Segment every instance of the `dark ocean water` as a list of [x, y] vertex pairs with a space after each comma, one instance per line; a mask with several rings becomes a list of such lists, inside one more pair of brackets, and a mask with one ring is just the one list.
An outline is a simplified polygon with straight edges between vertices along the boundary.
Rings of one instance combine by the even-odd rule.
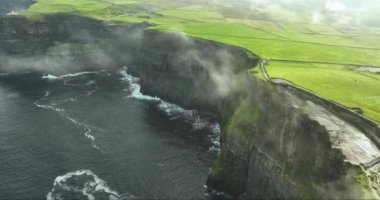
[[102, 71], [72, 74], [61, 76], [46, 75], [31, 73], [16, 75], [0, 74], [0, 199], [149, 199], [200, 199], [205, 198], [205, 184], [210, 167], [217, 154], [219, 125], [196, 111], [186, 110], [157, 98], [141, 94], [137, 79], [129, 75], [123, 70], [112, 72]]

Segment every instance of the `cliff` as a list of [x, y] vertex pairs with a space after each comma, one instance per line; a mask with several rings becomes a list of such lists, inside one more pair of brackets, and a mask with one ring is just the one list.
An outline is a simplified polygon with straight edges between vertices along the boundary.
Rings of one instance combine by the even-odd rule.
[[[209, 191], [214, 193], [223, 192], [235, 198], [250, 199], [275, 198], [286, 199], [303, 198], [324, 199], [370, 198], [378, 196], [372, 190], [365, 171], [360, 165], [377, 158], [379, 152], [377, 147], [364, 135], [378, 133], [371, 124], [360, 124], [374, 131], [370, 133], [361, 132], [358, 128], [345, 121], [329, 107], [317, 101], [312, 101], [287, 88], [270, 85], [248, 74], [247, 69], [255, 64], [258, 58], [244, 50], [195, 39], [190, 39], [180, 35], [147, 31], [143, 35], [137, 63], [131, 69], [141, 77], [144, 92], [159, 96], [187, 107], [208, 110], [219, 116], [222, 123], [222, 152], [213, 166], [207, 183]], [[353, 151], [364, 147], [367, 143], [376, 153], [364, 150], [359, 153]], [[340, 138], [340, 135], [365, 138], [361, 140]], [[355, 143], [360, 143], [357, 147]], [[375, 172], [372, 176], [377, 176]]]
[[[369, 198], [378, 197], [375, 192], [377, 172], [372, 168], [366, 170], [364, 164], [373, 160], [380, 154], [376, 148], [360, 129], [343, 120], [339, 115], [321, 103], [306, 98], [289, 89], [279, 86], [275, 86], [258, 79], [246, 71], [256, 64], [259, 58], [245, 50], [208, 41], [190, 38], [180, 34], [164, 33], [147, 30], [148, 24], [117, 26], [110, 26], [94, 20], [76, 16], [54, 15], [35, 21], [20, 17], [8, 17], [0, 20], [0, 44], [0, 52], [9, 62], [0, 61], [0, 70], [18, 71], [26, 66], [25, 62], [14, 64], [15, 58], [28, 61], [27, 66], [39, 66], [41, 58], [49, 64], [54, 63], [56, 74], [72, 70], [95, 69], [107, 67], [111, 69], [126, 65], [133, 74], [140, 77], [143, 93], [158, 96], [170, 102], [179, 104], [186, 108], [193, 108], [209, 112], [217, 117], [222, 125], [222, 151], [212, 167], [207, 184], [211, 195], [225, 194], [235, 198], [246, 199], [259, 198], [280, 199], [309, 198], [342, 199]], [[361, 142], [371, 147], [372, 152], [354, 150], [361, 147]], [[48, 70], [38, 67], [26, 68], [45, 72]], [[73, 64], [80, 67], [72, 69]], [[352, 141], [349, 136], [355, 137]]]

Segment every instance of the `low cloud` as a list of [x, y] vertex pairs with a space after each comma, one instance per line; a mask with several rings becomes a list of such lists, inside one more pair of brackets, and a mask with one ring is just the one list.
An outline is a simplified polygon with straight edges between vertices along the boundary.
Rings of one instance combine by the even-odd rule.
[[328, 1], [327, 3], [326, 1], [325, 7], [328, 11], [337, 12], [341, 12], [346, 10], [347, 9], [346, 5], [339, 1]]
[[0, 54], [0, 72], [13, 73], [37, 72], [48, 73], [59, 75], [68, 73], [81, 71], [85, 69], [97, 69], [106, 67], [112, 61], [109, 56], [100, 49], [94, 49], [87, 52], [71, 52], [66, 50], [59, 52], [55, 52], [55, 54], [36, 55], [30, 56], [16, 56], [4, 54]]
[[213, 53], [212, 59], [205, 57], [201, 51], [196, 49], [191, 48], [185, 52], [181, 52], [183, 60], [191, 61], [196, 63], [204, 69], [208, 74], [209, 78], [213, 84], [214, 90], [217, 95], [221, 97], [226, 97], [238, 89], [242, 87], [242, 72], [240, 69], [237, 73], [234, 69], [237, 67], [231, 62], [234, 60], [234, 56], [226, 50], [218, 50]]
[[[11, 44], [0, 47], [0, 73], [17, 73], [34, 72], [49, 73], [59, 75], [86, 70], [94, 70], [108, 68], [119, 67], [116, 63], [132, 59], [131, 53], [127, 51], [123, 53], [120, 49], [126, 48], [122, 45], [137, 47], [142, 38], [143, 28], [131, 25], [113, 29], [96, 24], [90, 19], [79, 18], [78, 21], [70, 16], [62, 19], [68, 19], [57, 27], [48, 23], [37, 24], [34, 26], [8, 26], [0, 23], [0, 28], [2, 24], [7, 29], [10, 34], [5, 36], [13, 39]], [[44, 38], [44, 43], [39, 45], [40, 38]], [[25, 38], [27, 38], [27, 46], [23, 47]], [[63, 27], [73, 27], [71, 30]], [[47, 17], [47, 21], [52, 20]]]
[[380, 1], [370, 0], [366, 1], [358, 0], [241, 0], [240, 7], [247, 7], [247, 3], [252, 11], [258, 11], [262, 12], [264, 7], [270, 10], [276, 9], [276, 13], [267, 13], [273, 18], [279, 18], [278, 14], [283, 13], [281, 17], [283, 19], [289, 19], [290, 11], [298, 17], [291, 16], [291, 21], [300, 20], [304, 20], [305, 14], [310, 16], [310, 24], [316, 24], [326, 22], [332, 25], [343, 26], [366, 26], [371, 25], [367, 22], [379, 21], [380, 17], [378, 10], [380, 9]]

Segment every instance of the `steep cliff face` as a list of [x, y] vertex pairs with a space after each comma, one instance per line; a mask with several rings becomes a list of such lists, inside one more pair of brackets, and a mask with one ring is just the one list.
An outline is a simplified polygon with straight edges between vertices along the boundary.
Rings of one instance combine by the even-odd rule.
[[[270, 85], [247, 74], [247, 69], [255, 63], [256, 57], [242, 50], [208, 42], [190, 39], [185, 40], [178, 35], [147, 32], [142, 39], [142, 48], [139, 52], [139, 62], [131, 69], [141, 77], [144, 92], [155, 95], [164, 97], [170, 101], [189, 107], [212, 111], [220, 117], [223, 129], [222, 142], [222, 151], [218, 160], [214, 163], [207, 183], [210, 191], [221, 191], [227, 193], [235, 198], [285, 198], [289, 199], [300, 198], [327, 198], [332, 199], [374, 197], [368, 181], [357, 160], [353, 161], [345, 148], [338, 148], [332, 140], [333, 138], [329, 125], [319, 121], [318, 117], [336, 116], [324, 107], [303, 99], [284, 88]], [[336, 117], [337, 124], [345, 123]], [[339, 134], [350, 134], [348, 130]], [[367, 160], [376, 158], [377, 154]], [[371, 143], [372, 148], [378, 148]], [[319, 115], [319, 111], [324, 114]]]
[[[351, 161], [349, 155], [344, 153], [347, 149], [336, 147], [328, 126], [317, 119], [317, 110], [321, 110], [327, 116], [336, 116], [327, 109], [303, 99], [284, 88], [273, 86], [263, 82], [247, 74], [247, 68], [255, 64], [255, 57], [242, 50], [211, 43], [206, 41], [186, 39], [184, 43], [182, 36], [147, 32], [142, 39], [143, 49], [140, 49], [140, 62], [131, 68], [141, 77], [144, 92], [155, 95], [164, 97], [170, 101], [189, 107], [212, 111], [221, 118], [223, 130], [222, 141], [222, 151], [219, 159], [214, 164], [208, 180], [209, 191], [223, 191], [236, 198], [286, 198], [290, 199], [299, 198], [353, 198], [374, 197], [366, 177], [358, 162]], [[222, 72], [215, 78], [217, 72]], [[347, 131], [340, 134], [349, 134]]]
[[162, 33], [151, 31], [145, 31], [141, 39], [141, 45], [136, 56], [138, 58], [137, 62], [131, 65], [130, 69], [141, 77], [141, 81], [143, 92], [159, 96], [163, 96], [170, 101], [184, 106], [190, 108], [194, 108], [215, 113], [222, 118], [230, 115], [236, 105], [245, 94], [244, 91], [247, 85], [246, 74], [240, 72], [247, 70], [249, 66], [254, 66], [257, 60], [257, 57], [240, 49], [233, 48], [210, 42], [201, 40], [187, 38], [183, 35]]
[[[286, 95], [282, 95], [268, 89], [260, 95], [254, 93], [237, 108], [227, 124], [225, 131], [225, 141], [223, 145], [223, 152], [213, 167], [208, 182], [210, 189], [227, 192], [234, 197], [244, 198], [293, 199], [321, 199], [339, 199], [371, 197], [371, 193], [366, 186], [360, 185], [357, 179], [361, 172], [361, 168], [345, 162], [346, 158], [340, 149], [334, 148], [327, 129], [303, 111], [293, 107], [287, 100]], [[266, 86], [262, 86], [252, 91], [262, 91]]]
[[[129, 71], [140, 78], [143, 92], [186, 107], [208, 111], [219, 119], [222, 125], [222, 133], [221, 137], [222, 149], [219, 158], [212, 167], [207, 184], [210, 192], [223, 192], [235, 198], [290, 198], [353, 198], [374, 197], [367, 177], [359, 164], [377, 157], [377, 153], [373, 154], [350, 152], [357, 146], [348, 146], [349, 142], [338, 143], [345, 140], [336, 139], [342, 129], [349, 127], [340, 118], [326, 108], [302, 97], [285, 88], [271, 85], [248, 74], [247, 70], [256, 64], [258, 57], [243, 50], [208, 41], [189, 38], [179, 34], [163, 33], [146, 30], [147, 24], [120, 26], [108, 26], [97, 21], [76, 16], [54, 15], [35, 22], [21, 17], [12, 17], [0, 20], [0, 34], [0, 43], [7, 44], [0, 46], [0, 52], [3, 58], [0, 62], [0, 69], [10, 71], [32, 65], [31, 69], [45, 72], [48, 70], [39, 67], [41, 58], [45, 59], [47, 64], [55, 64], [54, 72], [58, 73], [73, 70], [95, 69], [128, 66]], [[357, 132], [354, 126], [349, 131], [345, 130], [340, 134], [353, 134]], [[15, 63], [15, 59], [30, 62]], [[74, 28], [81, 31], [68, 31]], [[74, 69], [69, 66], [81, 66]]]

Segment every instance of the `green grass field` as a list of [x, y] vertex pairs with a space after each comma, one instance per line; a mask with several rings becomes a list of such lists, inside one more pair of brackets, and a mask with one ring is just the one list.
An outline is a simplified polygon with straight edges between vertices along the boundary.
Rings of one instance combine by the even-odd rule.
[[380, 29], [371, 27], [357, 29], [340, 27], [335, 27], [325, 23], [313, 24], [309, 20], [305, 13], [282, 9], [274, 7], [259, 9], [253, 12], [246, 8], [235, 6], [233, 2], [222, 4], [214, 4], [199, 0], [183, 1], [173, 0], [47, 0], [40, 0], [22, 15], [28, 16], [66, 12], [83, 15], [103, 20], [109, 23], [146, 22], [155, 25], [150, 28], [162, 31], [180, 32], [195, 37], [219, 42], [244, 48], [266, 59], [295, 60], [300, 61], [337, 63], [342, 65], [301, 64], [272, 62], [268, 68], [269, 76], [286, 79], [302, 87], [348, 107], [359, 107], [363, 109], [365, 115], [380, 122], [380, 83], [375, 73], [360, 73], [347, 69], [344, 65], [354, 64], [359, 65], [380, 66]]
[[339, 65], [313, 64], [294, 63], [272, 62], [266, 66], [266, 71], [270, 74], [271, 78], [283, 78], [292, 82], [293, 83], [318, 94], [326, 98], [340, 103], [350, 108], [359, 107], [363, 110], [366, 115], [374, 119], [380, 119], [380, 79], [376, 79], [375, 77], [367, 76], [356, 72], [351, 68]]

